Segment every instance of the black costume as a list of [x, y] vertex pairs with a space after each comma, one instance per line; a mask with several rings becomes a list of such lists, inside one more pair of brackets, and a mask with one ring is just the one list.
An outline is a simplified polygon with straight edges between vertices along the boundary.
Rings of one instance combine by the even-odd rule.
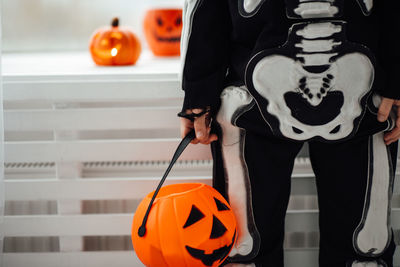
[[219, 142], [213, 143], [214, 173], [214, 186], [226, 195], [238, 219], [238, 241], [230, 256], [231, 261], [254, 261], [262, 266], [283, 267], [284, 218], [290, 192], [290, 180], [294, 159], [305, 141], [309, 142], [310, 156], [317, 183], [320, 213], [320, 266], [362, 266], [367, 262], [380, 266], [391, 266], [395, 248], [390, 225], [390, 206], [396, 158], [397, 144], [386, 147], [383, 140], [383, 131], [392, 129], [394, 125], [392, 118], [380, 124], [376, 118], [379, 96], [400, 99], [400, 93], [395, 78], [400, 69], [400, 53], [393, 39], [400, 35], [400, 24], [395, 16], [398, 11], [396, 1], [381, 0], [186, 0], [184, 9], [182, 86], [185, 91], [183, 110], [210, 107], [220, 130]]

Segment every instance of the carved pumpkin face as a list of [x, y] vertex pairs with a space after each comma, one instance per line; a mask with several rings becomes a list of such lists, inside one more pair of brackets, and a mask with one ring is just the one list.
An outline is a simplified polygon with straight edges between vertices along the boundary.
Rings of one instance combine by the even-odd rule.
[[236, 223], [234, 215], [226, 200], [213, 188], [204, 184], [174, 184], [162, 188], [151, 209], [146, 226], [147, 230], [144, 237], [138, 237], [138, 231], [151, 198], [154, 192], [145, 197], [136, 210], [132, 227], [132, 240], [135, 252], [141, 261], [147, 266], [163, 267], [172, 266], [189, 267], [211, 266], [215, 267], [220, 265], [228, 255], [231, 250], [236, 239]]
[[153, 9], [148, 11], [147, 11], [144, 22], [144, 30], [147, 41], [152, 52], [157, 56], [178, 56], [180, 53], [180, 43], [182, 27], [182, 9]]
[[101, 29], [96, 32], [91, 39], [90, 46], [90, 52], [95, 63], [99, 65], [133, 65], [138, 59], [141, 52], [141, 45], [139, 40], [131, 31], [119, 27], [119, 22], [117, 18], [113, 20], [111, 29]]

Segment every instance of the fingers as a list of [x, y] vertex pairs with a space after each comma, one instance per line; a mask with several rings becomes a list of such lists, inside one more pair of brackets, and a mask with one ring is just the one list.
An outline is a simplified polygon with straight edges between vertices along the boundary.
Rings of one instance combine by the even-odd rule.
[[384, 141], [386, 145], [389, 145], [399, 140], [400, 138], [400, 121], [399, 117], [396, 121], [396, 127], [389, 132], [385, 133], [384, 137]]
[[210, 143], [218, 140], [218, 138], [216, 134], [211, 134], [210, 136], [209, 134], [209, 139], [207, 140], [207, 144], [211, 144]]
[[[184, 118], [180, 118], [180, 128], [181, 138], [184, 138], [194, 127], [194, 123], [188, 119]], [[198, 138], [196, 138], [191, 141], [192, 144], [197, 144], [200, 142], [196, 139]]]
[[390, 145], [392, 143], [397, 141], [400, 137], [400, 110], [399, 105], [400, 107], [400, 101], [396, 100], [395, 102], [394, 100], [394, 105], [398, 106], [397, 107], [396, 114], [396, 121], [395, 123], [396, 127], [389, 132], [384, 135], [384, 140], [386, 145]]
[[183, 138], [192, 130], [194, 126], [193, 127], [193, 122], [192, 122], [189, 120], [184, 118], [180, 118], [180, 130], [181, 138]]
[[[194, 126], [196, 134], [196, 138], [200, 143], [205, 144], [209, 144], [214, 141], [218, 139], [216, 134], [210, 134], [211, 129], [210, 124], [211, 119], [209, 118], [209, 114], [207, 113], [202, 116], [195, 119], [194, 124]], [[192, 111], [195, 113], [201, 112], [201, 110], [195, 109]]]
[[389, 115], [393, 105], [394, 101], [395, 100], [391, 99], [383, 97], [382, 100], [381, 104], [380, 104], [377, 117], [378, 121], [383, 122], [387, 119]]
[[[202, 143], [203, 144], [209, 144], [214, 141], [218, 140], [218, 138], [216, 134], [210, 134], [211, 129], [210, 124], [211, 119], [209, 118], [209, 114], [204, 114], [203, 116], [196, 118], [194, 122], [184, 118], [181, 118], [181, 122], [180, 127], [181, 137], [184, 138], [194, 127], [196, 134], [196, 138], [193, 139], [191, 143], [194, 144]], [[188, 109], [188, 113], [194, 112], [195, 113], [199, 113], [203, 110], [201, 109], [194, 109], [190, 111]]]
[[[196, 138], [202, 143], [206, 141], [208, 139], [208, 135], [209, 135], [206, 123], [206, 117], [204, 114], [203, 116], [196, 118], [194, 122], [194, 126], [196, 134]], [[192, 111], [195, 113], [199, 113], [203, 110], [199, 109], [193, 109]]]
[[[384, 141], [386, 145], [390, 145], [392, 143], [397, 141], [400, 137], [400, 127], [398, 126], [397, 125], [394, 129], [384, 135]], [[400, 124], [400, 119], [399, 122]]]

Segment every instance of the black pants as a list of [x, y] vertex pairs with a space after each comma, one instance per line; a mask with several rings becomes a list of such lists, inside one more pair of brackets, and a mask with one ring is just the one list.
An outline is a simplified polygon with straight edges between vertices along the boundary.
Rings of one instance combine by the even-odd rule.
[[[365, 116], [357, 134], [349, 140], [333, 143], [326, 143], [314, 141], [309, 141], [309, 152], [313, 170], [315, 174], [318, 194], [320, 237], [320, 251], [319, 262], [321, 267], [346, 267], [358, 262], [369, 262], [374, 261], [381, 266], [392, 266], [393, 256], [395, 248], [390, 225], [387, 225], [387, 238], [382, 241], [380, 248], [368, 248], [370, 242], [368, 235], [384, 231], [382, 223], [376, 222], [375, 216], [386, 212], [390, 207], [390, 203], [397, 152], [397, 143], [386, 147], [383, 142], [382, 124], [377, 122], [376, 115], [368, 111]], [[274, 136], [263, 120], [256, 104], [236, 118], [234, 125], [241, 129], [243, 166], [247, 167], [250, 189], [246, 191], [251, 195], [252, 212], [261, 243], [258, 251], [253, 250], [251, 257], [233, 257], [233, 261], [257, 263], [257, 266], [267, 266], [276, 267], [283, 266], [283, 249], [285, 216], [289, 198], [294, 160], [304, 143], [281, 139]], [[220, 126], [220, 141], [213, 144], [214, 170], [214, 186], [229, 199], [233, 197], [228, 193], [229, 180], [226, 176], [230, 167], [222, 152], [224, 133], [227, 129]], [[382, 183], [373, 179], [385, 179], [388, 188], [375, 189]], [[371, 210], [378, 207], [381, 213], [375, 213]], [[380, 203], [380, 199], [386, 200], [388, 205]], [[374, 223], [378, 225], [376, 232]], [[385, 195], [377, 196], [383, 192]], [[387, 208], [382, 212], [382, 207]], [[388, 217], [387, 223], [391, 223]], [[257, 239], [258, 235], [252, 237]]]

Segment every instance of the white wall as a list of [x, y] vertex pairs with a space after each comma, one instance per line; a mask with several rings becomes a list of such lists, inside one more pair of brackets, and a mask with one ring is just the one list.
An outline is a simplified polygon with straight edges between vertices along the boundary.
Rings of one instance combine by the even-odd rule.
[[114, 16], [120, 17], [121, 25], [129, 26], [141, 39], [144, 46], [146, 46], [143, 36], [142, 29], [142, 22], [145, 10], [151, 6], [159, 5], [168, 6], [181, 6], [181, 0], [1, 0], [3, 3], [3, 52], [9, 52], [32, 51], [54, 51], [77, 50], [86, 50], [92, 33], [98, 28], [109, 24]]
[[0, 266], [3, 266], [3, 241], [4, 235], [3, 231], [4, 211], [5, 202], [4, 197], [4, 160], [3, 139], [4, 135], [3, 122], [3, 99], [2, 80], [1, 57], [1, 52], [2, 54], [1, 47], [2, 34], [1, 23], [2, 17], [1, 12], [2, 8], [2, 4], [0, 1]]

